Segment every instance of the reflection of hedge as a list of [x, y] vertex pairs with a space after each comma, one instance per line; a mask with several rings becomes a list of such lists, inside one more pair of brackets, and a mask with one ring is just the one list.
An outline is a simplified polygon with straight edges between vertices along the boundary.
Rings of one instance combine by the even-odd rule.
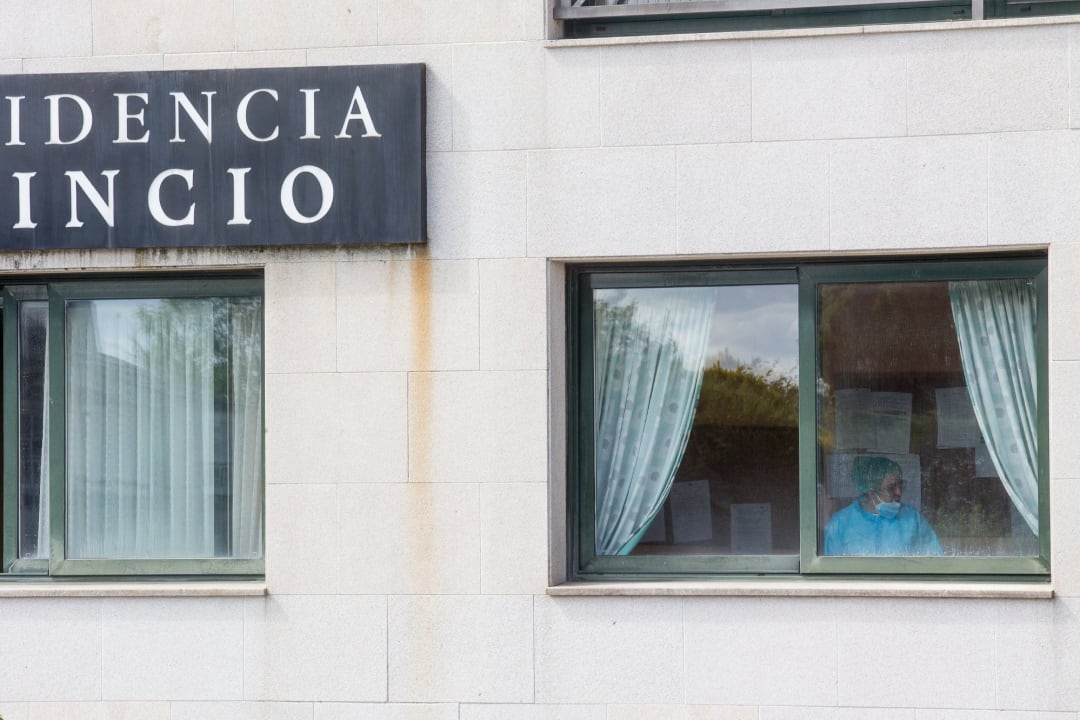
[[954, 499], [945, 509], [939, 509], [934, 520], [935, 529], [940, 537], [1007, 537], [1013, 533], [1008, 516], [997, 507], [987, 507], [973, 499]]
[[771, 370], [759, 373], [749, 366], [741, 364], [734, 369], [727, 369], [718, 364], [713, 364], [705, 370], [701, 388], [695, 424], [704, 425], [766, 427], [798, 427], [798, 384], [792, 379], [776, 374]]
[[[760, 472], [768, 475], [777, 462], [783, 463], [797, 457], [798, 386], [796, 382], [771, 371], [765, 371], [750, 365], [739, 364], [732, 370], [716, 362], [704, 371], [695, 422], [679, 473], [679, 479], [698, 479], [705, 477], [721, 477], [731, 482], [733, 469], [741, 477]], [[733, 491], [714, 485], [712, 489], [714, 501], [720, 500], [717, 493]], [[725, 501], [735, 502], [733, 495]], [[748, 469], [747, 463], [752, 463], [754, 469]]]

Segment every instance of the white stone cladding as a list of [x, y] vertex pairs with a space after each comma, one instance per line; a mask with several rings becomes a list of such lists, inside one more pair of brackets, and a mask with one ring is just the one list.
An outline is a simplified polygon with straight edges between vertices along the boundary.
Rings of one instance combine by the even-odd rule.
[[[1080, 18], [585, 43], [548, 41], [546, 0], [186, 0], [6, 0], [0, 4], [0, 74], [426, 62], [429, 244], [412, 248], [1, 252], [0, 272], [261, 268], [266, 276], [266, 597], [0, 597], [0, 717], [17, 720], [1078, 720], [1080, 702], [1080, 201]], [[560, 577], [564, 515], [562, 276], [565, 263], [583, 259], [803, 257], [985, 251], [1049, 247], [1051, 521], [1053, 600], [856, 597], [553, 597], [545, 589]]]

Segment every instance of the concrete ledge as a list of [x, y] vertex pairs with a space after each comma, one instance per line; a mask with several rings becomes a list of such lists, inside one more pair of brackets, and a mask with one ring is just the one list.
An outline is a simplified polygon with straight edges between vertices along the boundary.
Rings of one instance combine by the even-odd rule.
[[142, 583], [130, 582], [16, 582], [0, 582], [0, 598], [24, 598], [41, 597], [46, 598], [69, 597], [80, 598], [117, 597], [240, 597], [263, 596], [267, 594], [266, 582], [146, 582]]
[[547, 588], [547, 594], [553, 596], [708, 596], [825, 597], [994, 598], [1046, 600], [1053, 598], [1053, 586], [1048, 583], [915, 582], [911, 581], [813, 581], [800, 582], [763, 580], [759, 581], [615, 582], [585, 582], [561, 584]]

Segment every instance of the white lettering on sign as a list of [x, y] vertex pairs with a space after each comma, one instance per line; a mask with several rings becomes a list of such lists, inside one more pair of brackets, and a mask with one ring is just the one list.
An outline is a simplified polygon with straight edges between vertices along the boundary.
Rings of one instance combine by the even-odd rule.
[[299, 137], [303, 140], [312, 139], [320, 139], [319, 135], [315, 133], [315, 94], [319, 92], [319, 89], [304, 88], [299, 91], [304, 95], [305, 105], [305, 133]]
[[66, 226], [67, 228], [82, 227], [84, 223], [78, 219], [78, 190], [81, 189], [83, 193], [90, 201], [109, 227], [114, 227], [115, 221], [114, 186], [114, 179], [120, 170], [108, 170], [101, 173], [106, 179], [108, 199], [104, 198], [94, 186], [85, 173], [78, 171], [69, 171], [64, 174], [69, 178], [70, 190], [70, 219]]
[[[334, 199], [334, 186], [332, 178], [325, 170], [313, 165], [305, 165], [296, 168], [287, 174], [281, 183], [280, 202], [282, 210], [289, 219], [299, 224], [313, 224], [324, 218], [332, 210]], [[68, 171], [64, 174], [69, 178], [70, 218], [66, 227], [77, 228], [85, 224], [78, 216], [78, 201], [80, 192], [93, 206], [109, 227], [113, 227], [115, 220], [115, 180], [120, 170], [107, 170], [100, 173], [106, 180], [106, 191], [104, 196], [83, 171]], [[189, 192], [194, 189], [194, 170], [176, 168], [161, 171], [151, 182], [147, 192], [147, 207], [152, 218], [162, 226], [175, 227], [195, 225], [195, 203], [190, 203], [184, 217], [172, 217], [165, 210], [161, 201], [162, 185], [173, 176], [184, 181]], [[249, 225], [252, 221], [247, 215], [245, 179], [252, 168], [231, 168], [227, 170], [233, 189], [233, 215], [227, 225]], [[31, 180], [37, 172], [16, 172], [11, 174], [18, 186], [18, 219], [12, 229], [32, 229], [37, 226], [31, 217]], [[302, 213], [295, 202], [295, 186], [298, 179], [305, 175], [312, 177], [320, 189], [320, 203], [318, 211], [311, 215]]]
[[348, 124], [356, 119], [364, 124], [364, 134], [360, 137], [382, 137], [375, 128], [368, 108], [360, 87], [356, 86], [354, 93], [340, 132], [333, 137], [340, 139], [352, 137], [348, 133]]
[[269, 95], [275, 102], [279, 99], [277, 91], [271, 89], [261, 88], [247, 93], [240, 101], [237, 108], [237, 123], [238, 127], [245, 137], [253, 141], [260, 142], [269, 142], [277, 138], [279, 134], [279, 127], [275, 126], [271, 134], [265, 137], [259, 137], [253, 134], [250, 128], [248, 120], [248, 108], [251, 101], [257, 94], [264, 94]]
[[[85, 139], [90, 133], [93, 123], [92, 111], [87, 101], [78, 95], [68, 94], [57, 94], [44, 97], [50, 105], [50, 137], [46, 145], [70, 145], [78, 143]], [[82, 124], [79, 133], [70, 140], [61, 140], [60, 135], [60, 114], [61, 100], [67, 100], [74, 103], [81, 113]]]
[[[145, 129], [145, 107], [149, 101], [147, 93], [116, 93], [118, 126], [117, 138], [113, 143], [147, 143], [149, 139], [149, 131]], [[144, 130], [143, 134], [137, 138], [131, 138], [129, 134], [129, 125], [131, 120], [136, 120]], [[144, 107], [136, 113], [130, 112], [129, 103], [131, 98], [137, 98]]]
[[193, 178], [194, 174], [192, 170], [170, 169], [158, 174], [150, 184], [147, 200], [149, 212], [155, 221], [164, 226], [171, 227], [177, 227], [195, 224], [195, 204], [191, 203], [185, 216], [181, 218], [172, 218], [166, 214], [161, 204], [161, 186], [168, 177], [181, 177], [185, 182], [189, 191], [194, 188]]
[[227, 172], [232, 177], [233, 185], [233, 217], [228, 221], [227, 225], [247, 225], [251, 224], [251, 219], [246, 216], [246, 189], [245, 178], [252, 168], [230, 168]]
[[[268, 156], [261, 150], [252, 155], [242, 148], [247, 142], [265, 144], [286, 139], [340, 143], [360, 138], [375, 141], [382, 137], [361, 86], [351, 82], [333, 89], [293, 85], [286, 91], [261, 79], [258, 86], [238, 89], [176, 91], [112, 85], [107, 92], [58, 92], [34, 96], [24, 90], [1, 96], [7, 107], [0, 120], [7, 119], [6, 127], [0, 126], [0, 150], [29, 146], [83, 146], [77, 150], [61, 150], [47, 156], [46, 171], [17, 164], [8, 166], [9, 189], [0, 193], [0, 202], [13, 201], [8, 221], [12, 230], [41, 232], [54, 222], [66, 228], [83, 228], [97, 214], [109, 229], [135, 212], [146, 222], [169, 228], [192, 227], [207, 214], [226, 226], [248, 226], [274, 215], [299, 225], [312, 225], [325, 219], [335, 207], [335, 180], [327, 170], [312, 162], [328, 156], [321, 144], [304, 142], [290, 147], [291, 170], [269, 161], [266, 168], [253, 164]], [[202, 177], [208, 166], [192, 163], [190, 151], [163, 143], [214, 143], [215, 123], [224, 124], [227, 148], [216, 148], [210, 164], [214, 177]], [[279, 189], [278, 208], [257, 205], [266, 201], [260, 193]], [[44, 216], [40, 195], [61, 193]], [[145, 191], [146, 211], [126, 195]], [[189, 167], [168, 167], [172, 162]], [[335, 170], [334, 162], [322, 164]]]
[[[305, 165], [295, 169], [287, 175], [281, 186], [280, 199], [282, 208], [289, 219], [301, 224], [307, 224], [316, 222], [324, 217], [332, 207], [334, 191], [332, 180], [328, 174], [320, 168], [310, 165]], [[305, 216], [296, 208], [294, 196], [294, 186], [296, 179], [302, 174], [310, 174], [316, 179], [320, 187], [322, 198], [320, 210], [314, 216]]]
[[205, 116], [200, 115], [197, 109], [184, 92], [170, 92], [174, 100], [173, 106], [174, 120], [174, 135], [169, 141], [175, 143], [187, 142], [180, 134], [181, 109], [202, 135], [208, 144], [212, 144], [212, 100], [217, 91], [205, 91], [201, 93], [205, 99]]
[[[44, 100], [49, 104], [49, 134], [45, 145], [75, 145], [89, 137], [94, 125], [93, 111], [87, 100], [76, 94], [65, 93], [44, 96]], [[115, 144], [145, 144], [151, 141], [147, 112], [151, 108], [149, 95], [144, 92], [113, 92], [116, 103], [116, 138], [111, 141]], [[213, 99], [218, 91], [202, 91], [202, 109], [185, 92], [169, 92], [172, 99], [173, 131], [170, 143], [185, 143], [187, 139], [182, 132], [182, 122], [185, 118], [209, 145], [213, 143]], [[344, 115], [339, 132], [332, 137], [336, 139], [352, 139], [350, 124], [358, 121], [362, 127], [361, 138], [382, 138], [360, 87], [356, 85]], [[280, 101], [279, 92], [271, 88], [257, 88], [245, 94], [238, 102], [235, 115], [237, 129], [250, 141], [264, 143], [279, 139], [281, 128], [277, 125], [266, 135], [258, 136], [250, 126], [251, 106], [259, 95], [266, 95], [274, 104]], [[299, 89], [303, 104], [303, 127], [298, 139], [315, 140], [322, 138], [316, 130], [318, 88]], [[9, 131], [5, 146], [26, 146], [22, 133], [22, 110], [26, 96], [4, 96], [9, 106]], [[73, 137], [62, 138], [61, 123], [74, 111], [78, 111], [79, 129]]]
[[38, 173], [34, 172], [17, 172], [12, 174], [18, 184], [19, 212], [17, 222], [14, 224], [13, 229], [31, 229], [35, 228], [37, 224], [31, 220], [30, 195], [30, 180]]
[[9, 96], [4, 98], [9, 102], [10, 108], [10, 139], [4, 144], [7, 146], [22, 146], [26, 144], [21, 141], [20, 123], [21, 119], [21, 115], [19, 110], [21, 101], [25, 99], [25, 96]]

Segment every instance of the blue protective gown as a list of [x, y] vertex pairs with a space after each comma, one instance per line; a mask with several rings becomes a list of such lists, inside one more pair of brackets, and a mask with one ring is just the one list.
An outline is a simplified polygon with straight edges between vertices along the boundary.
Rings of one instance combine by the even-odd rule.
[[912, 556], [943, 555], [943, 549], [935, 532], [919, 511], [908, 505], [902, 504], [896, 517], [887, 519], [863, 509], [860, 499], [856, 499], [852, 504], [835, 513], [827, 524], [825, 532], [825, 555], [890, 556]]

